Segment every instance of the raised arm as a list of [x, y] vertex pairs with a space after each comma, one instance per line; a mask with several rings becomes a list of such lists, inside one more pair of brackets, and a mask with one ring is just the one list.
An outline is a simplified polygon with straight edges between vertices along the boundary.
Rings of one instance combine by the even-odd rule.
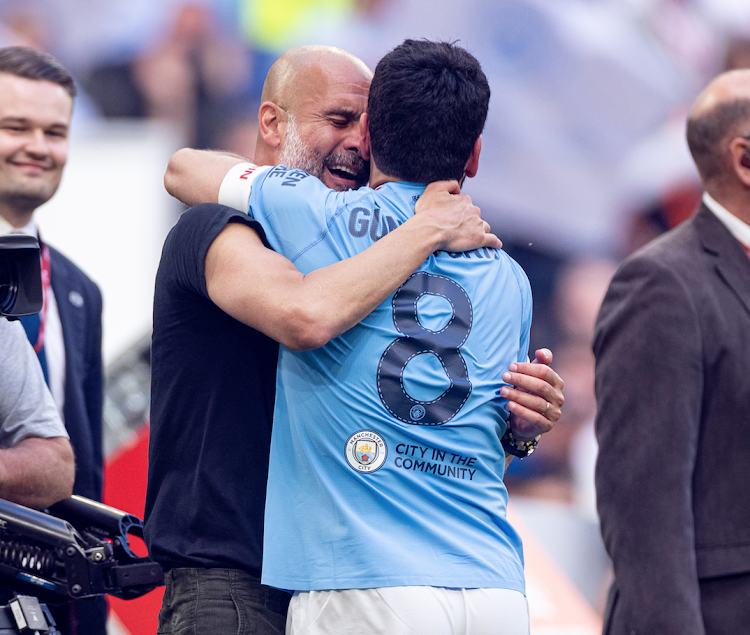
[[165, 188], [169, 194], [188, 206], [192, 206], [202, 203], [218, 203], [218, 196], [221, 184], [228, 171], [235, 165], [250, 160], [231, 153], [207, 150], [197, 150], [189, 148], [183, 148], [172, 155], [168, 163], [164, 178]]
[[[264, 333], [293, 350], [304, 350], [318, 347], [355, 325], [390, 295], [437, 249], [460, 251], [483, 247], [498, 248], [503, 244], [492, 234], [468, 196], [460, 194], [456, 181], [430, 184], [418, 202], [415, 216], [356, 256], [304, 275], [286, 258], [264, 247], [254, 230], [240, 223], [230, 224], [217, 236], [206, 254], [205, 271], [208, 293], [217, 306], [240, 321]], [[165, 176], [165, 186], [170, 193], [186, 204], [217, 201], [222, 182], [231, 167], [246, 160], [227, 153], [182, 149], [171, 158]]]
[[449, 194], [457, 189], [457, 183], [442, 183], [430, 185], [418, 203], [427, 208], [356, 256], [304, 275], [285, 257], [264, 247], [259, 237], [250, 227], [237, 223], [228, 225], [215, 239], [207, 253], [205, 272], [209, 296], [220, 308], [240, 321], [259, 330], [293, 350], [317, 348], [355, 325], [390, 295], [437, 249], [463, 250], [481, 246], [496, 247], [499, 241], [491, 234], [468, 196]]
[[[479, 208], [472, 206], [470, 197], [460, 194], [460, 188], [456, 181], [444, 181], [429, 185], [415, 207], [415, 217], [404, 223], [413, 233], [424, 228], [427, 232], [422, 246], [430, 244], [434, 249], [425, 251], [420, 263], [435, 249], [454, 251], [470, 250], [482, 247], [501, 248], [503, 243], [490, 232], [489, 224], [481, 220]], [[219, 151], [184, 148], [171, 155], [164, 177], [164, 185], [169, 194], [189, 206], [218, 202], [222, 182], [231, 168], [240, 163], [245, 163], [250, 161], [235, 154]], [[239, 209], [245, 213], [248, 209]]]

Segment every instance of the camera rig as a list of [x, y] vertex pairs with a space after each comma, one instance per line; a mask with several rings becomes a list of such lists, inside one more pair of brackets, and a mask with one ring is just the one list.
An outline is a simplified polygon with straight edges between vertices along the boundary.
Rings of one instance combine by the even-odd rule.
[[[139, 557], [131, 548], [128, 535], [143, 538], [142, 521], [135, 516], [80, 496], [72, 496], [41, 512], [0, 499], [0, 601], [8, 604], [0, 606], [0, 635], [31, 633], [59, 635], [55, 622], [46, 604], [59, 604], [74, 599], [110, 594], [123, 599], [136, 598], [165, 583], [162, 568], [147, 557]], [[35, 238], [22, 235], [0, 236], [0, 318], [14, 318], [39, 312], [43, 302], [39, 246]]]
[[0, 499], [0, 586], [17, 593], [36, 597], [43, 602], [57, 604], [74, 599], [106, 594], [125, 599], [137, 598], [165, 582], [161, 566], [146, 557], [140, 557], [131, 549], [128, 534], [143, 538], [142, 521], [135, 516], [80, 496], [73, 496], [50, 507], [46, 514]]

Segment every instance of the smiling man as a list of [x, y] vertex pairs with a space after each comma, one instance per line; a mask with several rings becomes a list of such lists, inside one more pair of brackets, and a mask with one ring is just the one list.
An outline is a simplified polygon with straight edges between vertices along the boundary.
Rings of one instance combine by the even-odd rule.
[[64, 87], [50, 81], [35, 81], [0, 71], [0, 131], [0, 151], [2, 159], [0, 166], [0, 214], [13, 226], [24, 227], [36, 208], [51, 198], [59, 186], [67, 158], [69, 125], [73, 104], [72, 97]]
[[[102, 427], [101, 295], [96, 285], [72, 262], [44, 242], [33, 219], [34, 211], [54, 195], [60, 183], [68, 154], [70, 122], [76, 90], [72, 79], [65, 69], [50, 56], [28, 48], [11, 47], [0, 49], [0, 233], [19, 232], [41, 238], [44, 304], [41, 314], [21, 319], [27, 334], [36, 351], [54, 400], [69, 434], [76, 460], [74, 493], [97, 500], [101, 500], [102, 478]], [[55, 609], [55, 617], [63, 633], [104, 634], [107, 606], [103, 599], [77, 601]]]

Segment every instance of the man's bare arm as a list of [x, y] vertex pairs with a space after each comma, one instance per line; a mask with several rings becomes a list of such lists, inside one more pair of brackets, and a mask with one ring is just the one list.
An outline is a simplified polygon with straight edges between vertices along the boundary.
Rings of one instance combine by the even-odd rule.
[[[287, 259], [265, 248], [253, 230], [239, 225], [227, 227], [212, 244], [206, 259], [206, 277], [210, 297], [222, 309], [237, 319], [263, 332], [293, 350], [316, 348], [355, 325], [386, 298], [435, 250], [443, 246], [453, 252], [481, 246], [501, 247], [500, 240], [487, 233], [490, 227], [478, 219], [479, 209], [472, 207], [469, 197], [457, 196], [459, 189], [456, 183], [430, 184], [418, 203], [414, 217], [355, 257], [304, 276]], [[168, 192], [188, 205], [217, 201], [222, 181], [229, 169], [247, 159], [228, 153], [187, 149], [176, 152], [170, 160], [164, 180]], [[557, 406], [543, 432], [550, 429], [559, 416], [559, 408], [562, 404], [562, 380], [548, 367], [546, 372], [527, 364], [514, 367], [513, 378], [519, 390], [508, 389], [514, 415], [520, 417], [519, 437], [536, 437], [539, 422], [523, 420], [524, 415], [535, 418], [529, 407], [533, 396], [546, 397]], [[543, 353], [540, 361], [548, 366], [553, 356], [550, 352], [547, 360]], [[546, 419], [537, 413], [536, 419]]]
[[75, 472], [75, 464], [73, 450], [68, 440], [63, 437], [42, 438], [30, 437], [9, 448], [0, 450], [0, 498], [38, 509], [43, 509], [56, 502], [72, 495]]
[[250, 160], [228, 152], [183, 148], [175, 153], [170, 159], [164, 177], [165, 188], [169, 194], [188, 206], [192, 206], [202, 203], [217, 203], [221, 184], [228, 171], [235, 165], [246, 162]]
[[427, 208], [356, 256], [304, 275], [286, 258], [266, 248], [252, 229], [240, 224], [230, 224], [217, 236], [207, 252], [205, 272], [209, 296], [220, 308], [240, 321], [259, 330], [293, 350], [317, 348], [358, 323], [401, 285], [435, 249], [461, 250], [482, 246], [497, 247], [497, 238], [490, 234], [469, 197], [448, 194], [458, 188], [455, 182], [430, 184], [421, 201]]
[[[408, 226], [411, 231], [426, 231], [421, 247], [431, 244], [432, 248], [424, 252], [424, 257], [419, 264], [434, 250], [464, 251], [482, 247], [501, 248], [503, 243], [490, 232], [490, 225], [480, 219], [480, 210], [472, 205], [470, 197], [460, 194], [460, 187], [456, 181], [444, 181], [429, 184], [415, 206], [415, 216], [401, 226]], [[235, 154], [219, 151], [182, 148], [170, 158], [164, 178], [165, 189], [174, 197], [187, 205], [218, 202], [222, 183], [231, 168], [248, 160]], [[247, 208], [238, 210], [247, 213]], [[394, 251], [393, 256], [397, 258], [398, 254]]]
[[[415, 230], [425, 229], [427, 233], [421, 245], [433, 244], [433, 249], [424, 251], [424, 256], [419, 264], [435, 249], [444, 249], [455, 252], [485, 247], [502, 248], [502, 243], [496, 236], [492, 235], [488, 224], [467, 218], [463, 220], [463, 216], [474, 215], [479, 217], [479, 209], [472, 206], [470, 198], [460, 194], [460, 188], [455, 180], [430, 184], [415, 206], [415, 218], [426, 213], [430, 216], [419, 218], [417, 222], [412, 218], [403, 224]], [[164, 185], [169, 194], [189, 206], [205, 203], [217, 203], [223, 179], [232, 167], [250, 160], [228, 152], [182, 148], [170, 158], [164, 177]], [[472, 231], [472, 227], [483, 230], [488, 236]], [[398, 258], [398, 253], [392, 253], [394, 257]], [[247, 213], [247, 208], [239, 210]]]
[[[424, 261], [435, 250], [461, 251], [483, 247], [498, 248], [503, 246], [479, 215], [479, 209], [472, 205], [470, 197], [461, 194], [458, 184], [454, 181], [430, 184], [416, 205], [414, 216], [363, 252], [340, 263], [303, 275], [285, 258], [265, 248], [253, 230], [239, 225], [229, 225], [215, 239], [207, 253], [205, 273], [209, 296], [224, 311], [246, 324], [261, 331], [293, 350], [303, 350], [318, 347], [355, 325], [397, 289]], [[222, 182], [229, 169], [244, 160], [228, 153], [182, 149], [172, 156], [165, 175], [165, 188], [185, 204], [217, 202]]]

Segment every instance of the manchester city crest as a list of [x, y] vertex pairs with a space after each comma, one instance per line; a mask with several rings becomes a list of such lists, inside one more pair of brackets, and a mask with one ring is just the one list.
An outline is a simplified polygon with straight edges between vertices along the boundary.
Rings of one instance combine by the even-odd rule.
[[387, 447], [385, 441], [381, 435], [369, 430], [362, 430], [351, 435], [346, 443], [345, 450], [346, 458], [349, 465], [358, 472], [365, 473], [371, 473], [376, 471], [384, 464], [387, 453]]
[[378, 453], [377, 443], [372, 440], [366, 439], [356, 441], [354, 450], [357, 461], [362, 465], [369, 465], [375, 461]]

